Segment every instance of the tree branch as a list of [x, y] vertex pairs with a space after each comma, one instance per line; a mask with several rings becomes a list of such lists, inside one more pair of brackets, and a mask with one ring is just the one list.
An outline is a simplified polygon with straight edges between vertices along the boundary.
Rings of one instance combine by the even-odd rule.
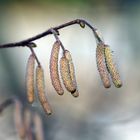
[[0, 112], [1, 114], [3, 110], [7, 107], [13, 103], [14, 103], [14, 99], [13, 98], [9, 98], [11, 99], [8, 99], [2, 103], [0, 105]]
[[82, 19], [77, 19], [72, 21], [71, 21], [60, 25], [55, 27], [51, 28], [44, 32], [32, 37], [25, 40], [24, 40], [17, 42], [5, 44], [0, 45], [0, 48], [7, 48], [18, 47], [22, 46], [20, 47], [24, 47], [26, 46], [33, 41], [37, 40], [48, 35], [53, 34], [52, 29], [59, 33], [58, 30], [59, 30], [72, 25], [77, 24], [83, 23], [89, 27], [93, 32], [95, 36], [95, 38], [96, 38], [98, 42], [103, 42], [102, 39], [101, 39], [96, 31], [97, 29], [92, 26], [91, 24], [86, 21]]

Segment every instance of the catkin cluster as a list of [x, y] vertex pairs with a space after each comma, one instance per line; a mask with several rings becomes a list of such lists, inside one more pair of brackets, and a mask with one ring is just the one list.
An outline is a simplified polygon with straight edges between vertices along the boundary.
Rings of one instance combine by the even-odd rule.
[[[52, 111], [49, 103], [48, 102], [45, 91], [45, 84], [44, 77], [44, 73], [43, 69], [41, 65], [38, 65], [36, 68], [36, 73], [34, 73], [35, 69], [35, 58], [33, 54], [31, 54], [28, 60], [27, 67], [26, 76], [26, 80], [27, 94], [27, 98], [29, 103], [33, 103], [34, 102], [35, 92], [34, 90], [35, 86], [36, 85], [38, 95], [39, 100], [45, 112], [49, 115], [53, 112]], [[36, 76], [36, 80], [35, 79]], [[34, 83], [36, 82], [36, 84]]]
[[[50, 70], [50, 74], [51, 82], [55, 90], [58, 94], [59, 95], [63, 95], [64, 91], [63, 87], [75, 97], [79, 97], [79, 92], [78, 90], [74, 66], [71, 54], [68, 50], [66, 50], [60, 40], [57, 37], [57, 41], [55, 41], [52, 47], [50, 58], [50, 62], [49, 66]], [[36, 55], [33, 51], [33, 49], [32, 48], [32, 53], [28, 59], [26, 77], [27, 97], [29, 103], [33, 103], [35, 98], [34, 92], [34, 87], [36, 87], [38, 95], [39, 100], [44, 110], [47, 114], [51, 114], [52, 112], [50, 105], [47, 98], [46, 99], [45, 86], [44, 75], [44, 71]], [[111, 76], [112, 81], [117, 88], [119, 88], [123, 85], [120, 78], [119, 73], [114, 63], [111, 51], [109, 46], [100, 41], [98, 41], [96, 51], [96, 57], [97, 67], [102, 81], [105, 88], [109, 88], [111, 87], [111, 83], [110, 78]], [[35, 70], [35, 60], [37, 61], [38, 65], [36, 68], [36, 73], [34, 72]], [[61, 47], [63, 52], [62, 54], [63, 55], [59, 57], [60, 49]], [[85, 26], [85, 24], [81, 22], [80, 25], [83, 29]], [[96, 36], [100, 38], [98, 34], [98, 32], [96, 32]]]
[[110, 75], [113, 83], [114, 83], [115, 87], [119, 88], [123, 85], [122, 84], [119, 73], [114, 63], [111, 51], [109, 46], [102, 43], [98, 43], [96, 50], [96, 57], [97, 67], [102, 81], [105, 88], [107, 88], [111, 87], [111, 84], [109, 75]]
[[63, 55], [60, 59], [60, 61], [59, 62], [59, 57], [60, 43], [57, 41], [56, 41], [53, 46], [52, 48], [50, 60], [50, 73], [52, 84], [54, 88], [59, 95], [62, 95], [64, 92], [63, 88], [61, 84], [61, 80], [59, 74], [59, 69], [58, 67], [60, 63], [60, 72], [62, 80], [64, 85], [68, 92], [69, 91], [74, 97], [78, 97], [79, 95], [79, 93], [77, 87], [76, 79], [75, 75], [74, 64], [73, 64], [70, 52], [67, 50], [63, 50]]
[[[22, 106], [21, 102], [17, 100], [15, 102], [15, 124], [17, 132], [17, 133], [22, 140], [25, 140], [26, 138], [30, 140], [32, 140], [34, 136], [37, 140], [44, 140], [44, 135], [42, 125], [42, 121], [39, 114], [38, 113], [34, 113], [33, 115], [32, 111], [27, 108], [23, 109]], [[35, 134], [34, 132], [35, 136], [34, 135], [33, 137], [32, 123], [34, 128]]]
[[[59, 95], [63, 95], [64, 94], [64, 90], [62, 84], [61, 85], [61, 80], [62, 80], [65, 87], [74, 97], [78, 97], [79, 95], [75, 74], [75, 71], [74, 66], [70, 52], [67, 50], [63, 50], [63, 54], [59, 61], [59, 54], [61, 45], [59, 41], [56, 41], [53, 45], [52, 47], [50, 59], [50, 75], [52, 84], [54, 88]], [[47, 114], [51, 114], [52, 112], [50, 105], [47, 98], [46, 99], [45, 86], [44, 75], [44, 71], [40, 63], [36, 68], [36, 74], [35, 71], [35, 61], [36, 59], [35, 54], [32, 53], [29, 57], [28, 60], [27, 64], [26, 77], [27, 98], [29, 103], [33, 103], [35, 99], [35, 87], [36, 87], [39, 100], [44, 110]], [[60, 70], [59, 69], [60, 66]], [[36, 77], [36, 81], [35, 79]]]

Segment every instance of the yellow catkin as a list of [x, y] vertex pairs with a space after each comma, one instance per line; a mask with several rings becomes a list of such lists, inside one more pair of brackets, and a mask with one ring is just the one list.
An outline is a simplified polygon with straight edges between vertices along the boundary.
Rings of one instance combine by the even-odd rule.
[[38, 140], [44, 140], [44, 132], [42, 120], [39, 114], [35, 113], [33, 119], [34, 126], [35, 130], [35, 139]]
[[21, 101], [16, 100], [15, 103], [15, 109], [14, 116], [15, 122], [16, 130], [18, 134], [21, 139], [24, 139], [26, 135], [25, 134], [25, 128], [22, 115], [22, 106], [20, 102]]
[[58, 64], [58, 59], [60, 47], [60, 44], [57, 40], [53, 45], [52, 52], [51, 50], [50, 65], [50, 73], [52, 84], [56, 91], [59, 95], [63, 95], [64, 93], [64, 91], [61, 85], [60, 78], [59, 79]]
[[122, 84], [119, 73], [113, 61], [113, 57], [109, 46], [107, 44], [105, 47], [105, 58], [107, 67], [110, 74], [113, 82], [116, 87], [119, 88], [123, 85]]
[[41, 104], [45, 112], [49, 115], [53, 112], [52, 111], [49, 103], [46, 97], [45, 92], [45, 88], [44, 73], [43, 68], [41, 66], [37, 66], [36, 73], [36, 85], [38, 93], [38, 96]]
[[28, 60], [26, 74], [26, 82], [27, 94], [27, 98], [29, 103], [33, 103], [34, 99], [34, 73], [35, 61], [35, 57], [31, 54]]
[[74, 85], [72, 80], [71, 77], [69, 67], [69, 61], [63, 56], [62, 58], [61, 56], [60, 63], [60, 70], [62, 79], [65, 87], [68, 91], [72, 93], [76, 91], [76, 89], [75, 85]]
[[102, 81], [105, 88], [109, 88], [111, 85], [109, 77], [109, 74], [105, 63], [104, 50], [104, 44], [98, 44], [96, 50], [96, 57], [97, 67]]
[[69, 68], [70, 76], [72, 80], [75, 87], [76, 87], [76, 91], [75, 92], [71, 92], [74, 97], [78, 97], [79, 96], [79, 92], [77, 86], [76, 78], [75, 74], [75, 70], [74, 66], [70, 52], [67, 50], [66, 51], [65, 49], [64, 54], [69, 63]]

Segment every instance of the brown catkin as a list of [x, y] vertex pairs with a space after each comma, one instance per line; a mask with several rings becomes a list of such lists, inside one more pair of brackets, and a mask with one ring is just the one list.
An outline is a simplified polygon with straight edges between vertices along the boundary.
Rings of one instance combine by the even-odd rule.
[[63, 56], [62, 58], [61, 56], [60, 63], [60, 70], [62, 79], [65, 87], [68, 91], [72, 93], [76, 91], [76, 89], [75, 85], [74, 85], [72, 80], [71, 77], [69, 67], [69, 61]]
[[29, 109], [25, 109], [24, 112], [24, 123], [26, 130], [26, 134], [28, 132], [31, 126], [31, 111]]
[[109, 74], [105, 63], [104, 50], [105, 49], [104, 44], [98, 44], [96, 50], [96, 57], [97, 67], [102, 81], [105, 88], [109, 88], [111, 85], [109, 77]]
[[33, 119], [34, 126], [35, 130], [35, 139], [38, 140], [44, 140], [44, 131], [41, 117], [39, 114], [35, 113]]
[[35, 58], [33, 54], [32, 53], [29, 57], [27, 65], [26, 76], [26, 82], [27, 94], [27, 98], [29, 103], [33, 103], [34, 99], [34, 72], [35, 62]]
[[16, 100], [15, 101], [15, 109], [14, 116], [15, 122], [16, 130], [20, 138], [23, 139], [25, 138], [25, 128], [22, 115], [22, 106], [20, 101]]
[[122, 84], [119, 73], [113, 61], [113, 57], [109, 46], [107, 45], [105, 45], [105, 58], [107, 67], [110, 74], [113, 82], [116, 87], [119, 88], [123, 85]]
[[49, 115], [53, 112], [52, 111], [48, 101], [45, 95], [45, 88], [44, 73], [43, 68], [41, 66], [37, 66], [36, 71], [36, 88], [37, 86], [38, 95], [40, 102], [45, 112]]
[[75, 70], [74, 66], [70, 52], [67, 50], [64, 51], [64, 56], [65, 56], [69, 63], [69, 66], [70, 76], [75, 87], [76, 87], [76, 91], [75, 92], [71, 92], [74, 97], [78, 97], [79, 96], [79, 92], [77, 87], [77, 83], [75, 74]]
[[53, 45], [52, 52], [51, 50], [50, 65], [50, 75], [53, 87], [54, 87], [56, 91], [59, 95], [63, 95], [64, 93], [64, 91], [61, 85], [60, 78], [59, 79], [58, 64], [58, 59], [60, 47], [60, 44], [57, 40]]
[[33, 139], [32, 130], [31, 131], [32, 127], [32, 112], [28, 109], [26, 108], [24, 111], [24, 122], [26, 133], [26, 135], [27, 139], [32, 140]]

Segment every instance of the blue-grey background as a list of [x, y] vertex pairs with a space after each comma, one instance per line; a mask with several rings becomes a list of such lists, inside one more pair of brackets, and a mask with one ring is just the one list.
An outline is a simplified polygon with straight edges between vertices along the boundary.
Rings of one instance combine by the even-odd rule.
[[[0, 0], [0, 44], [19, 41], [35, 35], [44, 31], [51, 27], [58, 25], [77, 18], [83, 18], [90, 22], [99, 29], [103, 36], [106, 43], [111, 46], [116, 63], [123, 81], [123, 88], [118, 89], [113, 86], [109, 89], [105, 89], [102, 84], [97, 69], [96, 64], [95, 53], [96, 43], [92, 33], [88, 28], [82, 29], [77, 25], [66, 28], [60, 31], [60, 38], [66, 48], [71, 52], [75, 66], [78, 85], [80, 93], [79, 98], [74, 98], [66, 91], [64, 96], [58, 96], [51, 85], [49, 73], [49, 59], [52, 45], [54, 41], [54, 36], [48, 36], [36, 41], [38, 47], [35, 51], [41, 62], [44, 68], [45, 72], [46, 89], [48, 98], [53, 109], [53, 115], [48, 117], [44, 114], [41, 107], [37, 101], [32, 105], [34, 110], [38, 110], [42, 115], [44, 126], [45, 135], [46, 139], [57, 140], [122, 140], [139, 140], [140, 138], [140, 72], [139, 73], [140, 65], [139, 61], [140, 57], [139, 37], [140, 35], [139, 29], [140, 21], [140, 2], [137, 0], [117, 0], [119, 1], [111, 0], [102, 1], [104, 0], [66, 0], [68, 1], [60, 0], [33, 0], [29, 1], [25, 0]], [[29, 49], [20, 47], [18, 48], [0, 49], [0, 102], [1, 102], [10, 97], [16, 96], [26, 103], [27, 105], [25, 85], [25, 78], [26, 64], [30, 53]], [[14, 128], [13, 115], [13, 105], [3, 112], [0, 118], [0, 139], [7, 140], [14, 140], [19, 139]]]

